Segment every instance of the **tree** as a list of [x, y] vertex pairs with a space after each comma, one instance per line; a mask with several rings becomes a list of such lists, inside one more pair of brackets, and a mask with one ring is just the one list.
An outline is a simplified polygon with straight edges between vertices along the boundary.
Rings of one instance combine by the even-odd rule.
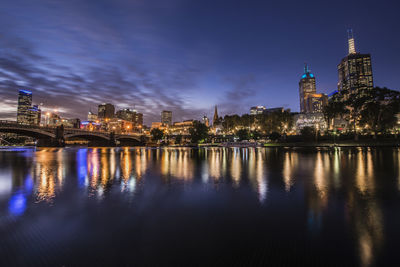
[[193, 127], [189, 129], [190, 137], [191, 135], [191, 142], [194, 143], [201, 143], [205, 141], [207, 139], [208, 135], [209, 128], [204, 124], [199, 121], [194, 121], [193, 123]]
[[250, 138], [256, 140], [260, 139], [261, 137], [261, 133], [259, 132], [260, 131], [254, 130], [250, 132]]
[[161, 140], [164, 136], [164, 135], [163, 131], [157, 128], [153, 128], [155, 129], [152, 129], [150, 133], [152, 137], [153, 140], [157, 141]]
[[269, 135], [269, 139], [273, 141], [277, 141], [281, 136], [278, 132], [273, 132]]
[[327, 104], [323, 107], [323, 111], [324, 117], [327, 123], [328, 129], [330, 129], [332, 120], [338, 117], [343, 117], [343, 116], [346, 112], [342, 94], [338, 93], [335, 93], [331, 98]]
[[372, 89], [361, 89], [356, 92], [351, 92], [344, 90], [336, 94], [329, 100], [328, 105], [324, 107], [323, 112], [329, 128], [332, 119], [338, 116], [344, 117], [352, 126], [353, 131], [355, 134], [355, 139], [358, 140], [357, 131], [358, 126], [362, 127], [366, 130], [372, 131], [375, 135], [379, 132], [383, 132], [393, 128], [397, 122], [396, 115], [399, 111], [400, 93], [396, 91], [385, 88], [376, 87]]
[[359, 121], [360, 125], [367, 129], [370, 129], [374, 134], [375, 139], [378, 132], [384, 132], [388, 130], [393, 128], [397, 123], [397, 119], [396, 115], [399, 111], [399, 103], [400, 93], [396, 91], [390, 90], [386, 88], [381, 88], [377, 87], [372, 90], [367, 91], [364, 93], [366, 96], [365, 100], [366, 100], [360, 113], [360, 119]]
[[240, 141], [244, 140], [248, 140], [249, 138], [249, 134], [248, 130], [244, 129], [241, 129], [236, 132], [236, 136], [238, 137]]
[[303, 128], [302, 128], [300, 132], [303, 139], [303, 141], [312, 141], [315, 136], [316, 132], [314, 128], [312, 127], [307, 126]]
[[181, 144], [182, 140], [182, 134], [181, 136], [180, 134], [176, 136], [175, 139], [175, 144]]

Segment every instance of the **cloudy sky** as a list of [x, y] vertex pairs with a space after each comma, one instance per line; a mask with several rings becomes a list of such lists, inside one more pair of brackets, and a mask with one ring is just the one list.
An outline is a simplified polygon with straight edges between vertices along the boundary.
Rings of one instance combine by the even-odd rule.
[[400, 21], [398, 17], [399, 3], [393, 1], [288, 1], [157, 0], [2, 0], [0, 4], [0, 119], [15, 119], [17, 94], [19, 88], [33, 91], [34, 104], [43, 103], [43, 109], [57, 109], [63, 116], [85, 118], [89, 110], [96, 111], [98, 103], [111, 102], [118, 108], [135, 108], [144, 115], [146, 125], [159, 120], [161, 109], [173, 110], [174, 121], [212, 115], [214, 105], [218, 105], [220, 114], [236, 113], [241, 114], [248, 112], [250, 106], [263, 105], [270, 107], [282, 106], [293, 111], [299, 111], [298, 84], [305, 61], [309, 64], [317, 79], [317, 91], [328, 93], [336, 89], [337, 79], [336, 65], [347, 52], [346, 29], [353, 28], [357, 51], [372, 54], [375, 85], [388, 87], [396, 90], [400, 88]]

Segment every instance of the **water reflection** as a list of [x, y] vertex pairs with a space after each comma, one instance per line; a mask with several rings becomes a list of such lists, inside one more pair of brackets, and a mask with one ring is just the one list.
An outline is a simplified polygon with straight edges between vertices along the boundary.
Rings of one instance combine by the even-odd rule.
[[[151, 149], [143, 148], [80, 148], [78, 149], [42, 149], [25, 153], [9, 154], [3, 151], [0, 157], [0, 207], [7, 207], [6, 213], [20, 218], [31, 208], [38, 204], [51, 205], [60, 200], [59, 196], [64, 192], [82, 194], [88, 199], [93, 197], [101, 202], [110, 194], [127, 194], [133, 198], [145, 189], [144, 180], [148, 187], [169, 184], [172, 188], [184, 184], [195, 189], [199, 185], [212, 191], [222, 187], [233, 192], [249, 192], [257, 207], [267, 208], [266, 203], [273, 203], [280, 208], [281, 203], [304, 207], [306, 211], [302, 217], [290, 218], [298, 225], [307, 225], [308, 233], [317, 237], [328, 228], [333, 213], [336, 220], [351, 228], [359, 255], [360, 264], [364, 266], [374, 265], [386, 239], [384, 211], [380, 197], [386, 194], [399, 194], [400, 186], [400, 150], [392, 150], [386, 153], [371, 149], [340, 149], [309, 151], [283, 150], [256, 148], [206, 148], [202, 149], [176, 148]], [[290, 215], [295, 211], [283, 206], [288, 209], [282, 212]], [[153, 194], [170, 187], [157, 188]], [[237, 198], [244, 197], [238, 193]]]

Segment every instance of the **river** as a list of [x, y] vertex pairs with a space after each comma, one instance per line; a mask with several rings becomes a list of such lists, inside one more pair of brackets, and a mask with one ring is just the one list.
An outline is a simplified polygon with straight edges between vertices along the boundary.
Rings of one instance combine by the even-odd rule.
[[400, 243], [400, 150], [396, 148], [328, 148], [324, 149], [244, 148], [72, 148], [20, 148], [0, 149], [0, 266], [69, 266], [73, 265], [92, 266], [106, 265], [187, 266], [199, 265], [262, 266], [314, 265], [321, 266], [379, 266], [400, 265], [398, 250]]

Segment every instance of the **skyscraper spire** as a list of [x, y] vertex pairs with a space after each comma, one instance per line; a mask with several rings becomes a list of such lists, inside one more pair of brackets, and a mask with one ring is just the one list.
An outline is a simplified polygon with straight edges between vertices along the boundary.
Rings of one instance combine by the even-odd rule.
[[356, 52], [355, 47], [355, 43], [352, 29], [349, 29], [347, 30], [348, 34], [348, 48], [349, 54], [355, 54]]
[[307, 63], [303, 63], [305, 64], [304, 69], [304, 74], [310, 73], [309, 72], [309, 68]]

